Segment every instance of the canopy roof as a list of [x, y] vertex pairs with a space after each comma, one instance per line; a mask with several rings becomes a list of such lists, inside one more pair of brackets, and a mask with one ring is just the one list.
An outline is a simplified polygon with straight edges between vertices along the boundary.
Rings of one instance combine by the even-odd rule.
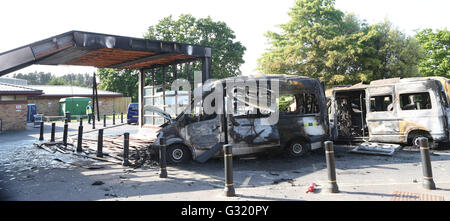
[[202, 46], [182, 43], [161, 41], [103, 34], [78, 31], [72, 31], [55, 36], [21, 47], [0, 54], [0, 77], [9, 73], [34, 64], [49, 65], [70, 65], [89, 66], [101, 68], [144, 69], [151, 68], [157, 66], [183, 63], [204, 58], [211, 58], [211, 48]]

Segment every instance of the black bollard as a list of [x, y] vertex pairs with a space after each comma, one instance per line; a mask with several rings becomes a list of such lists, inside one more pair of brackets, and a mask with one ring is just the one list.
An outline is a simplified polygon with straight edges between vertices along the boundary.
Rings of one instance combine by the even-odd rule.
[[63, 144], [66, 148], [67, 147], [67, 143], [68, 131], [68, 125], [67, 121], [65, 121], [63, 135]]
[[113, 112], [113, 125], [115, 125], [115, 112]]
[[103, 157], [103, 151], [102, 153], [103, 143], [103, 129], [99, 129], [98, 134], [97, 152], [97, 157]]
[[336, 179], [335, 165], [334, 154], [333, 142], [331, 141], [326, 141], [325, 144], [326, 159], [328, 175], [328, 191], [331, 193], [339, 193], [339, 191]]
[[123, 111], [121, 114], [121, 123], [123, 123]]
[[104, 117], [103, 120], [103, 127], [106, 127], [106, 115], [102, 116]]
[[78, 126], [83, 126], [83, 118], [80, 117], [80, 125]]
[[225, 178], [225, 187], [224, 192], [226, 197], [231, 197], [235, 196], [235, 189], [233, 183], [233, 178], [232, 151], [232, 146], [231, 144], [227, 144], [223, 146], [224, 150], [224, 158]]
[[95, 114], [93, 114], [92, 117], [92, 123], [93, 121], [92, 125], [92, 129], [95, 129]]
[[419, 140], [420, 148], [422, 163], [423, 177], [424, 175], [423, 188], [431, 190], [435, 190], [436, 188], [435, 184], [433, 180], [432, 170], [430, 157], [429, 148], [428, 138], [422, 137]]
[[82, 151], [82, 142], [83, 130], [83, 126], [79, 126], [78, 133], [77, 147], [76, 151], [79, 153], [83, 152]]
[[55, 142], [55, 133], [56, 123], [52, 123], [51, 132], [51, 138], [50, 142]]
[[160, 164], [160, 178], [167, 178], [168, 174], [167, 175], [167, 170], [166, 165], [167, 167], [166, 160], [166, 142], [164, 137], [161, 137], [160, 140], [160, 144], [159, 148], [160, 148], [159, 154]]
[[42, 141], [44, 140], [44, 122], [40, 122], [40, 133], [39, 140]]
[[124, 146], [123, 161], [122, 165], [125, 166], [129, 166], [131, 165], [129, 161], [129, 133], [124, 133]]

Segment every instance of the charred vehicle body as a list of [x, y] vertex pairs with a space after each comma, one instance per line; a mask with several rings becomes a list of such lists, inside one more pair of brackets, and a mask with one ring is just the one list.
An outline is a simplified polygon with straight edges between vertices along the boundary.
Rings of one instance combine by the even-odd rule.
[[[223, 143], [233, 144], [233, 156], [253, 154], [274, 149], [285, 150], [288, 155], [295, 157], [302, 156], [310, 150], [321, 148], [324, 140], [328, 140], [328, 118], [324, 87], [322, 83], [316, 79], [304, 77], [276, 75], [278, 76], [236, 77], [214, 81], [203, 87], [202, 98], [215, 91], [220, 90], [225, 91], [221, 98], [216, 97], [216, 99], [223, 99], [223, 107], [230, 107], [233, 111], [223, 111], [227, 114], [207, 114], [203, 111], [196, 115], [196, 105], [192, 105], [174, 119], [171, 119], [169, 115], [151, 106], [143, 107], [147, 110], [161, 113], [168, 121], [162, 125], [156, 140], [151, 148], [156, 151], [162, 137], [166, 140], [167, 152], [167, 159], [172, 162], [183, 162], [193, 159], [200, 162], [204, 162], [213, 156], [221, 156]], [[277, 114], [278, 120], [273, 124], [267, 124], [267, 119], [272, 112], [268, 111], [265, 105], [261, 105], [261, 100], [253, 99], [265, 93], [268, 95], [270, 105], [274, 104], [278, 107]], [[278, 81], [278, 94], [275, 94], [270, 81]], [[246, 84], [249, 80], [258, 82], [254, 85]], [[253, 92], [249, 91], [256, 86], [257, 90]], [[239, 92], [243, 92], [243, 96], [238, 96]], [[236, 105], [242, 101], [243, 106]], [[230, 86], [229, 81], [236, 83]], [[266, 87], [260, 87], [263, 83]], [[215, 99], [213, 103], [219, 103]]]
[[449, 140], [450, 110], [449, 106], [450, 96], [450, 81], [442, 77], [424, 77], [420, 78], [407, 78], [403, 79], [397, 78], [374, 81], [369, 84], [359, 84], [347, 87], [337, 87], [326, 91], [329, 108], [330, 136], [337, 141], [364, 141], [386, 143], [405, 144], [418, 146], [418, 138], [424, 136], [432, 140], [435, 147], [437, 144], [448, 145]]

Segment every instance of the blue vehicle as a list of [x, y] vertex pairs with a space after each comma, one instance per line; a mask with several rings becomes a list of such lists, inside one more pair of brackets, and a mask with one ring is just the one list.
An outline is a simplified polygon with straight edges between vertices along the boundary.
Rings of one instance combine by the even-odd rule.
[[129, 124], [134, 123], [138, 123], [139, 107], [138, 103], [130, 103], [128, 107], [127, 118], [127, 123]]
[[27, 107], [27, 122], [34, 122], [34, 115], [38, 114], [37, 113], [37, 108], [36, 104], [28, 104]]

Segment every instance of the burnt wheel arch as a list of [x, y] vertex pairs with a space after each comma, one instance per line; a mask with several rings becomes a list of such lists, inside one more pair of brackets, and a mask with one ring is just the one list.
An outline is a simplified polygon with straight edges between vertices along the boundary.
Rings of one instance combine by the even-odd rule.
[[408, 133], [408, 144], [412, 146], [412, 147], [419, 148], [418, 138], [423, 137], [425, 137], [429, 139], [429, 143], [431, 144], [433, 142], [432, 137], [428, 131], [420, 130], [413, 130]]

